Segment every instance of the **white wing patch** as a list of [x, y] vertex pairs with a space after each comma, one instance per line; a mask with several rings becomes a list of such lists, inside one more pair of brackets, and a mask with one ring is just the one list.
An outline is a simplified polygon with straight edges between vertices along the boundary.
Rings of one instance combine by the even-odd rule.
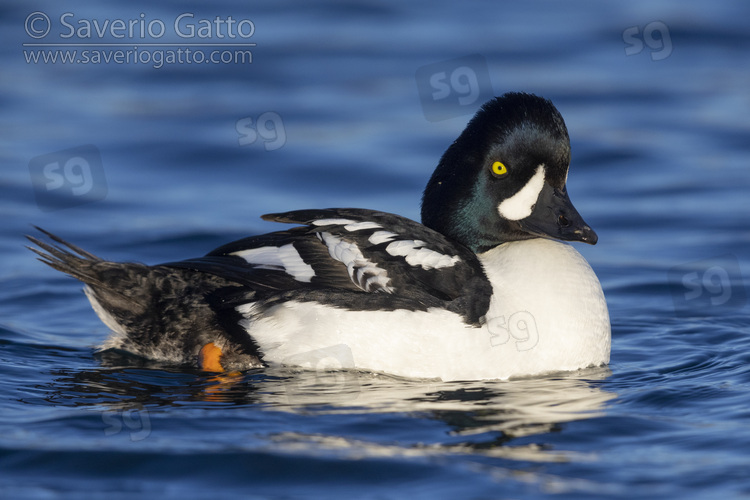
[[375, 231], [369, 238], [369, 242], [374, 245], [378, 245], [387, 242], [392, 241], [399, 236], [395, 233], [388, 231]]
[[321, 219], [312, 221], [312, 224], [316, 226], [337, 225], [355, 224], [355, 221], [349, 219], [339, 218], [332, 218], [328, 219]]
[[387, 285], [390, 281], [386, 271], [380, 268], [374, 263], [364, 256], [356, 244], [344, 241], [326, 232], [318, 233], [326, 246], [332, 258], [346, 265], [348, 273], [352, 282], [364, 291], [369, 292], [375, 289], [381, 289], [388, 293], [393, 293], [393, 288]]
[[459, 256], [450, 256], [425, 248], [426, 242], [419, 240], [401, 240], [391, 242], [385, 249], [391, 256], [403, 256], [408, 264], [415, 266], [419, 266], [426, 270], [451, 267], [461, 260]]
[[343, 218], [331, 218], [327, 219], [321, 219], [312, 221], [312, 224], [316, 226], [339, 225], [343, 225], [345, 230], [350, 232], [371, 229], [379, 229], [383, 227], [379, 224], [371, 221], [366, 221], [356, 222], [352, 220]]
[[383, 227], [379, 224], [371, 221], [365, 221], [363, 222], [359, 222], [345, 225], [344, 229], [350, 232], [355, 231], [371, 229], [379, 229]]
[[315, 271], [309, 264], [305, 263], [298, 252], [291, 243], [280, 247], [271, 246], [249, 249], [236, 252], [230, 254], [243, 258], [249, 263], [260, 269], [280, 270], [285, 272], [301, 282], [310, 282], [315, 275]]
[[514, 195], [500, 203], [497, 208], [500, 215], [508, 220], [520, 220], [529, 216], [532, 212], [532, 208], [537, 201], [545, 182], [545, 168], [543, 164], [538, 166], [535, 173], [525, 186]]

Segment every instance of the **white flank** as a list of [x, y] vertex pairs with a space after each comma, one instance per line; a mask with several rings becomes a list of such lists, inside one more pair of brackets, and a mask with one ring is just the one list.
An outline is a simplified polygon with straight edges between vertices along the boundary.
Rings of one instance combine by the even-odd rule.
[[375, 231], [369, 238], [369, 242], [375, 245], [381, 244], [387, 242], [392, 241], [399, 236], [393, 232], [387, 231]]
[[231, 253], [244, 259], [249, 263], [261, 268], [284, 271], [295, 278], [297, 281], [306, 282], [310, 282], [315, 275], [314, 269], [309, 264], [305, 263], [297, 251], [291, 243], [280, 247], [269, 246], [239, 251]]
[[444, 380], [501, 379], [577, 369], [608, 363], [610, 348], [610, 329], [606, 304], [599, 282], [588, 264], [572, 246], [545, 239], [534, 239], [503, 244], [479, 256], [495, 291], [482, 327], [468, 327], [459, 315], [440, 308], [433, 308], [427, 311], [375, 311], [353, 310], [311, 302], [288, 301], [267, 309], [248, 304], [236, 308], [245, 318], [239, 322], [258, 344], [266, 362], [305, 367], [322, 371], [335, 367], [382, 372], [405, 377], [440, 378]]
[[390, 280], [385, 270], [380, 268], [374, 263], [365, 257], [354, 243], [344, 241], [327, 232], [319, 233], [322, 240], [326, 245], [332, 258], [346, 265], [349, 276], [353, 283], [363, 290], [369, 292], [374, 285], [389, 293], [393, 292], [392, 288], [388, 286]]
[[426, 248], [422, 248], [426, 243], [420, 240], [401, 240], [392, 242], [386, 247], [386, 251], [393, 256], [403, 256], [409, 265], [415, 266], [419, 266], [426, 270], [451, 267], [461, 260], [459, 256], [449, 256]]
[[534, 175], [523, 188], [511, 197], [506, 199], [498, 205], [498, 211], [503, 218], [510, 220], [519, 220], [528, 217], [532, 212], [532, 207], [537, 201], [545, 182], [545, 170], [544, 165], [539, 165]]

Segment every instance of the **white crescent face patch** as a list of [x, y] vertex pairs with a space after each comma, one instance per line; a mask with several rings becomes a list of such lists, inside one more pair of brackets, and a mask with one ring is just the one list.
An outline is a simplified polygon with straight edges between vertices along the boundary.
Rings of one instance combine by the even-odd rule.
[[520, 220], [529, 216], [532, 212], [532, 208], [537, 201], [545, 182], [545, 168], [543, 164], [538, 166], [535, 173], [525, 186], [514, 195], [502, 201], [497, 208], [500, 215], [506, 219], [511, 220]]

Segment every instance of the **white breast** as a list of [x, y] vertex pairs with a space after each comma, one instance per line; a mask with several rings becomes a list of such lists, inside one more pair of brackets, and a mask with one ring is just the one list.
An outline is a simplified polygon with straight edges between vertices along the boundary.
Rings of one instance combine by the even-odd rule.
[[479, 256], [493, 285], [494, 293], [490, 308], [482, 327], [469, 327], [457, 315], [441, 309], [418, 312], [403, 311], [383, 312], [354, 311], [333, 308], [310, 302], [300, 303], [288, 302], [256, 316], [251, 303], [239, 309], [247, 319], [242, 323], [260, 346], [266, 361], [316, 369], [349, 368], [383, 372], [408, 377], [450, 380], [497, 379], [579, 369], [609, 362], [610, 328], [606, 303], [598, 280], [586, 261], [572, 246], [549, 240], [535, 239], [504, 244]]
[[503, 351], [503, 371], [513, 374], [536, 373], [548, 371], [573, 370], [589, 366], [609, 363], [611, 340], [609, 315], [600, 283], [589, 264], [571, 245], [547, 239], [533, 239], [503, 244], [479, 256], [493, 285], [493, 298], [486, 320], [493, 348]]

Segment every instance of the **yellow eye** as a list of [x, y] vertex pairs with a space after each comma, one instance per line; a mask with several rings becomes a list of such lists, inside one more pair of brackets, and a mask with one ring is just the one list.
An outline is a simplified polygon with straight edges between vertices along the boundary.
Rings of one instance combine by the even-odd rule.
[[495, 161], [492, 165], [492, 169], [491, 167], [492, 172], [495, 176], [502, 177], [508, 174], [508, 172], [507, 168], [503, 163], [499, 161]]

